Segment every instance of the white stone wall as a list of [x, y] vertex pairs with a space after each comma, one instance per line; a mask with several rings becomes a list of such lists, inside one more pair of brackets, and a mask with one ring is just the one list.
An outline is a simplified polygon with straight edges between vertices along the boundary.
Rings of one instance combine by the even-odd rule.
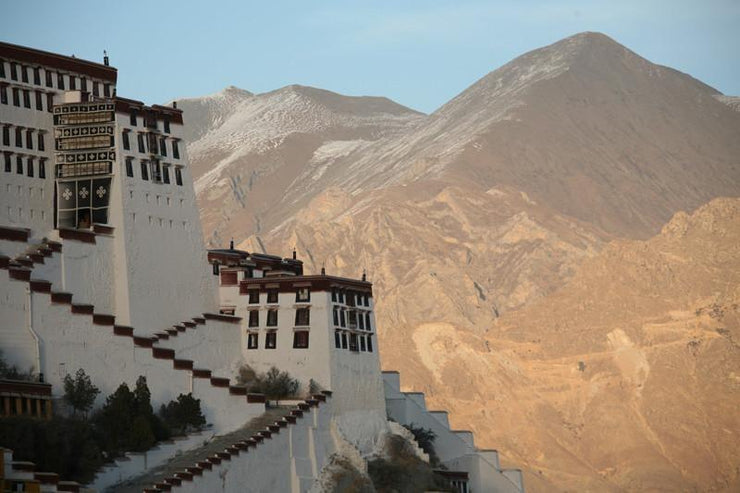
[[[119, 240], [116, 248], [117, 264], [121, 268], [117, 289], [126, 291], [117, 296], [119, 318], [122, 323], [133, 326], [143, 332], [153, 333], [206, 312], [217, 312], [216, 282], [209, 266], [203, 244], [200, 221], [184, 145], [180, 143], [180, 160], [175, 160], [170, 157], [162, 161], [182, 164], [183, 186], [177, 186], [173, 171], [169, 185], [142, 179], [139, 163], [141, 159], [148, 159], [148, 155], [138, 153], [135, 132], [128, 151], [122, 149], [120, 134], [124, 128], [132, 129], [127, 114], [117, 114], [116, 149], [118, 158], [112, 198], [120, 198], [120, 202], [111, 204], [112, 220]], [[136, 158], [133, 177], [126, 176], [125, 159], [128, 155]], [[180, 137], [181, 125], [171, 124], [172, 136]], [[139, 131], [144, 125], [139, 117]]]

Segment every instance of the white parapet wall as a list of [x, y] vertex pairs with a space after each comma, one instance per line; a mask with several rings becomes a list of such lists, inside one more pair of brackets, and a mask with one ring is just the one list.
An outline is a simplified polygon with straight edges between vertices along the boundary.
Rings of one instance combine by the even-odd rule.
[[468, 486], [470, 492], [493, 492], [522, 493], [524, 489], [520, 470], [501, 470], [498, 460], [498, 452], [491, 450], [478, 450], [475, 446], [472, 432], [465, 430], [451, 430], [446, 411], [427, 411], [423, 392], [401, 392], [400, 374], [396, 372], [383, 372], [383, 377], [388, 417], [403, 425], [412, 425], [431, 430], [436, 436], [434, 444], [435, 451], [442, 464], [451, 470], [468, 473]]

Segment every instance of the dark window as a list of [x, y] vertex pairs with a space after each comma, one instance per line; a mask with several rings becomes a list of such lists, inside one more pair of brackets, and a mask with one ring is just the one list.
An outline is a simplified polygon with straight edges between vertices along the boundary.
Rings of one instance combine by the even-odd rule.
[[123, 131], [122, 136], [122, 142], [124, 150], [130, 150], [129, 132], [127, 131]]
[[58, 73], [57, 78], [57, 86], [59, 89], [63, 89], [65, 88], [64, 79], [64, 75], [60, 73]]
[[337, 308], [334, 308], [333, 313], [333, 323], [335, 326], [339, 326], [339, 313]]
[[336, 330], [335, 331], [334, 337], [335, 341], [335, 347], [337, 348], [341, 348], [341, 338], [340, 331]]
[[50, 88], [53, 87], [53, 79], [52, 72], [47, 69], [45, 69], [45, 85]]
[[372, 341], [372, 336], [367, 335], [367, 351], [369, 352], [373, 352]]
[[364, 305], [369, 307], [370, 305], [369, 296], [370, 295], [366, 294], [364, 296]]
[[87, 92], [88, 90], [88, 88], [87, 79], [83, 77], [82, 79], [81, 77], [81, 89], [83, 92]]
[[304, 288], [298, 288], [296, 291], [296, 302], [309, 302], [310, 300], [310, 288], [306, 287], [302, 287]]
[[248, 334], [247, 343], [247, 349], [257, 349], [258, 347], [258, 333], [250, 333]]
[[29, 157], [28, 159], [27, 157], [27, 176], [29, 177], [33, 177], [34, 173], [33, 158]]
[[267, 320], [266, 325], [269, 327], [273, 327], [278, 325], [278, 311], [276, 310], [268, 310], [267, 315]]
[[267, 294], [267, 303], [278, 303], [278, 290], [276, 289], [268, 289]]
[[342, 347], [343, 349], [347, 349], [348, 347], [347, 338], [347, 334], [343, 332], [341, 336], [342, 340]]
[[169, 134], [170, 132], [170, 121], [169, 117], [165, 117], [164, 122], [164, 132]]
[[43, 111], [43, 96], [41, 92], [37, 91], [35, 92], [36, 110], [40, 111]]
[[19, 174], [23, 174], [23, 165], [22, 158], [21, 156], [17, 156], [16, 161], [16, 173]]
[[20, 128], [16, 128], [16, 132], [15, 145], [17, 147], [21, 147], [23, 146], [22, 139], [22, 129]]
[[70, 75], [69, 78], [69, 82], [70, 90], [76, 90], [76, 76]]
[[297, 308], [295, 316], [295, 326], [310, 326], [310, 308]]
[[20, 67], [21, 73], [22, 82], [27, 83], [28, 83], [28, 76], [27, 69], [25, 66], [21, 65]]
[[345, 317], [345, 312], [344, 310], [340, 310], [339, 315], [340, 313], [340, 325], [341, 327], [345, 327], [346, 326]]
[[106, 97], [110, 97], [110, 84], [104, 84], [104, 96]]
[[364, 330], [364, 317], [362, 313], [359, 313], [358, 316], [358, 322], [359, 328], [360, 330]]
[[179, 159], [180, 157], [178, 145], [178, 142], [175, 140], [173, 140], [172, 143], [173, 156], [175, 159]]
[[53, 94], [51, 93], [47, 93], [47, 110], [48, 112], [52, 112], [53, 104]]
[[8, 104], [7, 90], [6, 86], [0, 85], [0, 103], [3, 104]]
[[155, 160], [156, 161], [152, 161], [152, 171], [151, 169], [152, 180], [158, 183], [161, 183], [162, 179], [161, 172], [161, 165], [159, 161]]
[[12, 170], [12, 161], [11, 154], [6, 152], [4, 162], [5, 160], [5, 172], [11, 172]]
[[130, 125], [135, 127], [136, 125], [137, 127], [137, 114], [136, 110], [131, 110], [130, 119]]
[[144, 142], [144, 138], [143, 134], [139, 133], [137, 136], [138, 150], [141, 154], [146, 152]]
[[251, 304], [258, 304], [259, 302], [259, 290], [255, 289], [251, 289], [253, 290], [249, 290], [249, 294], [248, 303]]
[[370, 314], [371, 313], [367, 312], [365, 314], [365, 329], [369, 331], [373, 330], [372, 329], [371, 324], [371, 319]]
[[8, 146], [10, 146], [10, 127], [8, 126], [3, 126], [2, 134], [3, 144], [3, 145]]
[[133, 158], [127, 156], [125, 164], [126, 168], [126, 174], [129, 178], [134, 176], [133, 167]]
[[293, 348], [309, 348], [309, 331], [303, 331], [295, 331], [294, 334]]
[[33, 149], [33, 143], [32, 145], [33, 139], [33, 131], [29, 129], [29, 130], [26, 131], [26, 147], [29, 149]]
[[141, 164], [141, 177], [144, 181], [149, 179], [148, 174], [148, 162], [142, 159]]
[[160, 138], [160, 152], [162, 156], [167, 156], [167, 149], [166, 142], [165, 138]]
[[276, 340], [277, 332], [275, 331], [268, 331], [266, 334], [265, 344], [265, 348], [268, 349], [275, 349], [276, 347]]
[[257, 310], [252, 310], [250, 311], [249, 312], [249, 317], [248, 326], [251, 327], [258, 327], [259, 325], [259, 311]]
[[183, 182], [182, 181], [182, 173], [181, 168], [177, 167], [175, 167], [175, 175], [176, 183], [178, 186], [182, 186]]
[[33, 68], [34, 80], [34, 84], [37, 85], [41, 85], [40, 74], [40, 70], [38, 67], [34, 67], [36, 68]]
[[357, 327], [357, 314], [354, 310], [350, 310], [348, 313], [348, 325], [350, 329], [356, 329]]
[[94, 81], [93, 82], [93, 95], [97, 97], [98, 95], [99, 97], [99, 83]]
[[337, 293], [335, 288], [333, 288], [331, 292], [331, 300], [332, 302], [336, 302], [337, 300]]
[[350, 334], [349, 343], [349, 347], [350, 351], [352, 351], [356, 352], [359, 350], [358, 345], [358, 338], [357, 334], [352, 333]]
[[213, 275], [219, 275], [219, 264], [217, 263], [213, 263], [212, 266], [212, 271]]
[[338, 293], [338, 299], [339, 303], [344, 303], [344, 292], [343, 290], [339, 290]]
[[169, 184], [170, 182], [169, 165], [163, 165], [162, 170], [162, 177], [163, 181], [165, 184]]
[[20, 105], [20, 93], [19, 89], [14, 87], [13, 89], [12, 87], [13, 101], [13, 105], [19, 107]]
[[11, 62], [10, 67], [11, 79], [14, 80], [18, 80], [17, 77], [17, 65], [15, 62]]
[[44, 179], [46, 178], [46, 174], [45, 170], [46, 164], [46, 159], [41, 158], [39, 162], [39, 166], [38, 171], [39, 178]]
[[359, 337], [360, 347], [360, 351], [364, 352], [366, 351], [366, 347], [365, 336], [361, 336]]
[[149, 153], [156, 154], [158, 153], [158, 145], [156, 136], [152, 133], [148, 133], [147, 136], [148, 136], [147, 141]]
[[5, 78], [6, 76], [5, 69], [4, 60], [0, 59], [0, 76], [1, 78]]
[[24, 107], [28, 108], [32, 108], [31, 107], [30, 90], [25, 90], [24, 89], [23, 94]]

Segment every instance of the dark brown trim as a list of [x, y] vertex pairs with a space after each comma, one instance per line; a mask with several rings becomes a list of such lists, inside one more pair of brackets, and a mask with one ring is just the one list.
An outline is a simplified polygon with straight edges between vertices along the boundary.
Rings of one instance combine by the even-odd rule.
[[205, 319], [210, 320], [215, 320], [227, 322], [232, 323], [240, 323], [242, 317], [237, 317], [228, 315], [209, 313], [204, 313], [203, 315]]
[[6, 269], [9, 267], [10, 263], [10, 258], [6, 256], [2, 255], [0, 255], [0, 269]]
[[206, 324], [206, 319], [202, 317], [194, 317], [192, 320], [198, 324], [202, 325]]
[[133, 337], [133, 327], [127, 326], [114, 325], [114, 335]]
[[230, 461], [231, 459], [231, 454], [225, 451], [223, 452], [216, 452], [218, 453], [214, 454], [222, 460], [226, 460]]
[[9, 267], [9, 278], [22, 281], [30, 281], [31, 271], [25, 268], [19, 267]]
[[212, 385], [216, 387], [221, 387], [225, 388], [229, 387], [230, 381], [228, 378], [218, 377], [211, 377], [210, 379], [211, 385]]
[[146, 348], [152, 348], [153, 344], [153, 340], [149, 337], [133, 336], [135, 346]]
[[62, 492], [66, 492], [79, 493], [81, 485], [79, 483], [72, 481], [59, 481], [57, 484], [57, 491]]
[[33, 263], [37, 263], [44, 264], [44, 255], [40, 253], [29, 253], [27, 256], [31, 259]]
[[39, 65], [77, 74], [84, 75], [110, 82], [115, 84], [117, 79], [117, 69], [113, 67], [90, 61], [49, 52], [36, 49], [8, 43], [0, 42], [0, 57], [26, 63], [32, 65]]
[[193, 368], [194, 363], [192, 360], [178, 359], [174, 359], [173, 362], [173, 367], [174, 369], [183, 370], [192, 370]]
[[211, 377], [211, 370], [205, 369], [192, 369], [192, 374], [194, 378], [205, 378], [210, 379]]
[[157, 490], [162, 491], [171, 491], [172, 487], [172, 485], [167, 483], [163, 481], [157, 483], [155, 483], [154, 486]]
[[152, 347], [152, 356], [156, 359], [166, 359], [175, 360], [175, 352], [173, 349], [157, 347]]
[[204, 461], [200, 461], [196, 463], [201, 469], [206, 469], [211, 470], [213, 466], [214, 465], [210, 462], [206, 460]]
[[51, 248], [47, 248], [42, 246], [37, 249], [38, 252], [45, 257], [50, 257], [53, 255], [53, 251]]
[[173, 474], [175, 475], [175, 476], [183, 480], [188, 481], [192, 481], [193, 475], [193, 474], [187, 471], [180, 471]]
[[73, 240], [82, 242], [96, 244], [95, 234], [91, 232], [87, 231], [78, 230], [62, 228], [58, 230], [61, 238], [68, 240]]
[[174, 486], [179, 486], [183, 483], [181, 479], [174, 476], [171, 477], [167, 478], [166, 477], [163, 481]]
[[203, 473], [203, 468], [200, 467], [196, 465], [197, 466], [190, 466], [185, 468], [185, 470], [193, 475], [201, 476]]
[[62, 244], [58, 242], [49, 240], [48, 239], [45, 243], [48, 247], [50, 249], [54, 252], [61, 252], [62, 250]]
[[169, 328], [164, 330], [171, 336], [176, 337], [178, 333], [178, 330], [173, 328]]
[[186, 329], [184, 325], [178, 324], [176, 325], [174, 325], [173, 328], [179, 332], [185, 332]]
[[0, 379], [0, 393], [16, 393], [21, 394], [36, 395], [44, 397], [50, 397], [51, 395], [52, 388], [51, 384], [47, 383], [34, 382], [8, 379]]
[[115, 316], [107, 314], [99, 314], [93, 313], [93, 324], [99, 325], [110, 326], [114, 326], [115, 322]]
[[51, 292], [51, 299], [52, 303], [60, 303], [71, 304], [73, 295], [71, 293], [63, 292]]
[[229, 386], [229, 393], [232, 395], [241, 395], [246, 396], [247, 394], [247, 389], [244, 387]]
[[326, 395], [322, 394], [314, 394], [312, 397], [316, 400], [322, 402], [326, 402]]
[[275, 434], [279, 433], [280, 429], [281, 428], [277, 425], [273, 424], [267, 426], [268, 429], [271, 433]]
[[287, 422], [291, 424], [295, 424], [297, 421], [297, 417], [294, 415], [288, 415], [290, 416], [285, 416], [284, 418]]
[[216, 465], [221, 464], [222, 460], [220, 460], [222, 459], [215, 454], [214, 455], [206, 459], [209, 462]]
[[433, 472], [443, 477], [451, 479], [457, 479], [468, 480], [469, 478], [468, 473], [464, 471], [455, 471], [439, 469], [434, 469]]
[[51, 283], [47, 281], [39, 280], [30, 280], [30, 288], [32, 292], [51, 293]]
[[266, 401], [266, 397], [264, 394], [256, 393], [247, 393], [246, 395], [246, 399], [248, 403], [265, 403]]
[[113, 235], [115, 228], [111, 226], [99, 224], [98, 225], [97, 223], [93, 225], [93, 232], [96, 234], [109, 235]]
[[59, 476], [57, 473], [47, 472], [34, 472], [34, 479], [38, 480], [41, 484], [57, 484], [59, 480]]
[[14, 227], [0, 226], [0, 240], [14, 241], [27, 242], [29, 238], [30, 233], [30, 229], [26, 228], [18, 228]]
[[322, 390], [321, 393], [328, 397], [331, 397], [333, 395], [333, 391], [329, 390]]
[[71, 312], [76, 314], [80, 314], [93, 315], [94, 311], [94, 305], [84, 304], [71, 304]]
[[281, 419], [280, 421], [276, 421], [275, 424], [280, 427], [282, 428], [287, 427], [288, 423], [285, 419]]
[[309, 399], [305, 401], [309, 406], [314, 407], [318, 407], [319, 405], [319, 401], [315, 399]]
[[157, 332], [159, 333], [155, 333], [155, 337], [156, 337], [160, 340], [168, 340], [170, 336], [168, 333], [164, 332]]

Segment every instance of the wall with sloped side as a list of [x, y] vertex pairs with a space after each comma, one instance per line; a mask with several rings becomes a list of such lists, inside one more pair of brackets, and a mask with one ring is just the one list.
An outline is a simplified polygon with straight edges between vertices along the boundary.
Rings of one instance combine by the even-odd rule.
[[470, 491], [520, 493], [524, 491], [520, 470], [502, 470], [499, 465], [498, 454], [495, 450], [480, 450], [476, 448], [472, 432], [465, 430], [451, 430], [446, 411], [427, 411], [424, 394], [419, 392], [402, 392], [399, 372], [383, 372], [383, 377], [388, 417], [403, 425], [412, 425], [430, 430], [435, 433], [434, 449], [442, 464], [452, 471], [460, 471], [468, 473], [468, 484]]

